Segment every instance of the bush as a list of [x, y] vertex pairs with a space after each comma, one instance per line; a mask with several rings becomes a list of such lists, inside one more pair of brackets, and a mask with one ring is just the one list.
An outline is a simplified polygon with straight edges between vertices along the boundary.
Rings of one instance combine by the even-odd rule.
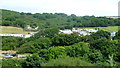
[[78, 59], [80, 58], [67, 57], [65, 58], [60, 58], [51, 60], [46, 63], [40, 64], [43, 66], [94, 66], [94, 65], [88, 62], [86, 62], [82, 60]]
[[66, 46], [65, 48], [66, 48], [67, 55], [69, 55], [71, 57], [81, 57], [86, 56], [89, 52], [90, 48], [89, 50], [89, 45], [83, 42], [79, 42], [79, 43], [74, 44], [70, 46]]
[[16, 67], [14, 66], [18, 67], [21, 67], [19, 60], [13, 59], [3, 59], [2, 62], [2, 66], [5, 67]]
[[28, 67], [32, 67], [30, 68], [36, 67], [40, 67], [41, 65], [41, 63], [45, 62], [43, 58], [40, 57], [36, 54], [31, 55], [33, 56], [29, 56], [25, 59], [21, 61], [21, 66], [25, 68]]

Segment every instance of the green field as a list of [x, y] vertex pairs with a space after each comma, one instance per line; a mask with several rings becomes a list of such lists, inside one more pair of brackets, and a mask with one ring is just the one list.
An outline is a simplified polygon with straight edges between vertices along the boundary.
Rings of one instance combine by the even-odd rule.
[[27, 34], [28, 32], [29, 31], [25, 31], [21, 28], [9, 26], [0, 26], [0, 33], [7, 33], [20, 34]]
[[120, 27], [120, 26], [110, 26], [108, 27], [85, 27], [85, 29], [91, 29], [100, 28], [98, 29], [106, 31], [111, 32], [117, 32], [118, 31], [118, 27]]

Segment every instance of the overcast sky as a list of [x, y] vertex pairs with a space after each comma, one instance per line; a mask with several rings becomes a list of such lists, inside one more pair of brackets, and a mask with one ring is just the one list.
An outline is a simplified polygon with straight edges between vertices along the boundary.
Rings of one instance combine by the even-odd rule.
[[78, 16], [90, 15], [101, 16], [117, 16], [118, 14], [118, 4], [119, 0], [0, 0], [0, 9], [5, 9], [17, 11], [22, 12], [40, 13], [46, 13], [44, 12], [51, 13], [65, 13], [69, 15], [72, 14], [76, 14]]

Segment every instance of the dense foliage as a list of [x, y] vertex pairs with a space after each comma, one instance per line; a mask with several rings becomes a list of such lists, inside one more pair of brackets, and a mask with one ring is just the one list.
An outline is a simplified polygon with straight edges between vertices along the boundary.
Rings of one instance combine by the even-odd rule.
[[119, 20], [117, 19], [108, 18], [104, 17], [86, 16], [77, 16], [73, 14], [72, 14], [68, 16], [67, 14], [61, 13], [54, 13], [56, 14], [50, 13], [42, 13], [44, 14], [36, 13], [35, 14], [29, 13], [25, 13], [21, 12], [21, 13], [14, 11], [7, 10], [1, 9], [2, 11], [2, 24], [0, 25], [5, 26], [13, 26], [25, 28], [26, 25], [32, 25], [30, 26], [34, 28], [38, 26], [40, 27], [38, 28], [43, 28], [56, 27], [56, 26], [62, 29], [71, 29], [73, 27], [99, 27], [114, 26], [119, 26], [120, 24], [119, 25]]
[[[24, 68], [28, 67], [32, 67], [49, 66], [99, 66], [120, 66], [120, 30], [117, 32], [115, 37], [111, 37], [109, 32], [100, 30], [100, 31], [90, 34], [92, 35], [83, 36], [79, 36], [79, 35], [75, 33], [71, 34], [61, 34], [59, 33], [59, 29], [68, 29], [74, 27], [86, 27], [91, 26], [89, 27], [99, 26], [103, 27], [104, 26], [112, 26], [119, 25], [117, 21], [119, 20], [115, 19], [107, 18], [103, 17], [87, 16], [80, 17], [73, 14], [69, 16], [63, 13], [54, 13], [56, 14], [48, 13], [44, 13], [42, 14], [38, 13], [34, 14], [28, 13], [21, 13], [13, 11], [6, 10], [2, 10], [3, 12], [3, 23], [0, 25], [9, 26], [15, 26], [24, 28], [27, 25], [31, 25], [33, 28], [38, 26], [41, 28], [46, 28], [44, 29], [39, 29], [39, 32], [33, 36], [29, 38], [11, 37], [2, 37], [2, 43], [3, 45], [2, 50], [13, 50], [17, 51], [18, 54], [22, 53], [28, 53], [33, 54], [23, 59], [3, 59], [3, 66], [19, 66]], [[112, 40], [110, 39], [113, 38]]]
[[[115, 40], [112, 40], [109, 38], [110, 36], [109, 32], [103, 31], [99, 31], [88, 36], [77, 36], [79, 35], [72, 33], [74, 34], [65, 35], [67, 34], [61, 34], [57, 33], [57, 30], [56, 30], [52, 32], [51, 31], [52, 28], [49, 28], [47, 29], [44, 30], [45, 35], [47, 32], [47, 35], [43, 36], [39, 36], [43, 33], [40, 33], [40, 32], [30, 38], [26, 38], [10, 37], [3, 37], [3, 50], [16, 50], [18, 54], [19, 53], [30, 53], [34, 55], [30, 56], [29, 56], [25, 59], [19, 60], [21, 62], [18, 64], [18, 60], [15, 61], [13, 60], [8, 60], [15, 63], [17, 62], [18, 66], [20, 63], [20, 66], [24, 67], [29, 66], [33, 67], [36, 66], [46, 66], [44, 65], [51, 66], [66, 66], [66, 65], [70, 66], [75, 66], [75, 65], [79, 66], [87, 64], [89, 64], [85, 66], [93, 65], [92, 66], [100, 65], [101, 66], [119, 66], [120, 64], [120, 47], [119, 39], [117, 39], [118, 36], [120, 34], [116, 33], [117, 35], [115, 36], [116, 38]], [[10, 64], [6, 62], [6, 60], [5, 59], [4, 63], [7, 63], [8, 67], [9, 65], [11, 66]], [[63, 63], [59, 63], [63, 61], [61, 60], [65, 60], [64, 61]], [[7, 44], [11, 43], [10, 44], [10, 45]], [[74, 61], [78, 60], [77, 61], [77, 62]], [[85, 41], [88, 40], [90, 41]], [[11, 64], [14, 65], [16, 64]], [[51, 34], [52, 33], [54, 34]], [[70, 60], [71, 59], [73, 60]], [[58, 65], [55, 65], [56, 64]]]

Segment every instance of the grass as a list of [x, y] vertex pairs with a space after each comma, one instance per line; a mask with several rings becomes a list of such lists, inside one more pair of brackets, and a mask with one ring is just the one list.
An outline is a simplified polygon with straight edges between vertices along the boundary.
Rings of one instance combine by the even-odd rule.
[[5, 33], [18, 34], [27, 34], [28, 32], [29, 31], [24, 31], [22, 28], [10, 26], [0, 26], [0, 33]]
[[85, 29], [91, 29], [100, 28], [98, 29], [106, 31], [111, 32], [117, 32], [118, 31], [118, 27], [120, 26], [110, 26], [106, 27], [85, 27]]

